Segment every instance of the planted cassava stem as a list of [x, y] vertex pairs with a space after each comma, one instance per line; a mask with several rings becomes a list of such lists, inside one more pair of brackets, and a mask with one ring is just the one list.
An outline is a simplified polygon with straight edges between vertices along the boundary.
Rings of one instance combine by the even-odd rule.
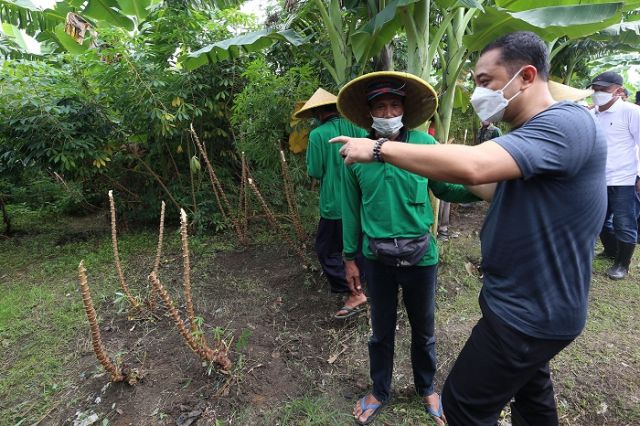
[[[166, 205], [164, 201], [161, 201], [161, 207], [158, 242], [156, 253], [153, 269], [157, 277], [159, 271], [162, 251], [164, 230], [165, 212]], [[148, 305], [150, 310], [153, 311], [155, 308], [156, 296], [157, 294], [154, 286], [151, 286], [148, 297]]]
[[135, 308], [139, 308], [139, 303], [132, 295], [123, 273], [121, 266], [118, 247], [116, 221], [115, 204], [112, 189], [108, 193], [110, 203], [111, 223], [112, 244], [114, 255], [115, 266], [121, 286], [130, 304]]
[[295, 244], [287, 233], [288, 232], [284, 231], [277, 221], [260, 192], [253, 178], [248, 178], [248, 183], [262, 207], [268, 221], [274, 230], [282, 236], [287, 242], [290, 246], [300, 257], [305, 265], [308, 263], [306, 257], [300, 248], [300, 247]]
[[248, 235], [248, 213], [247, 186], [248, 172], [245, 154], [244, 151], [241, 154], [241, 176], [239, 200], [239, 206], [238, 210], [241, 216], [241, 228], [244, 242], [246, 242]]
[[155, 272], [152, 272], [149, 277], [151, 282], [163, 301], [174, 321], [180, 333], [189, 347], [204, 361], [216, 363], [223, 370], [228, 371], [231, 367], [231, 362], [225, 354], [220, 351], [215, 351], [207, 347], [201, 345], [196, 341], [191, 333], [186, 327], [169, 294], [164, 288]]
[[[230, 219], [238, 238], [242, 243], [244, 240], [241, 228], [235, 217], [233, 217], [233, 212], [230, 203], [210, 162], [203, 142], [201, 142], [196, 133], [192, 123], [190, 125], [190, 132], [194, 141], [204, 160], [217, 201], [219, 209], [225, 221]], [[221, 198], [224, 203], [226, 210], [222, 207]]]
[[280, 158], [285, 195], [296, 234], [300, 242], [303, 242], [305, 238], [304, 232], [298, 210], [290, 177], [289, 177], [287, 161], [283, 150], [280, 150]]
[[192, 300], [190, 276], [190, 258], [188, 240], [188, 225], [186, 212], [182, 209], [180, 210], [181, 220], [181, 225], [180, 229], [183, 258], [183, 286], [186, 303], [187, 314], [192, 334], [194, 334], [199, 330], [196, 323]]
[[124, 376], [120, 372], [116, 365], [112, 363], [105, 351], [102, 342], [96, 314], [92, 301], [87, 280], [86, 271], [83, 261], [81, 261], [78, 268], [81, 293], [86, 315], [90, 326], [93, 350], [99, 362], [111, 376], [112, 382], [120, 382], [124, 380]]

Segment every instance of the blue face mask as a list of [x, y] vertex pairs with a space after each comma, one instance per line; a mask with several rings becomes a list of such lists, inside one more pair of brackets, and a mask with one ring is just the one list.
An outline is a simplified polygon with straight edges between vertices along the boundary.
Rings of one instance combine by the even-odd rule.
[[389, 137], [399, 132], [403, 125], [402, 121], [403, 115], [400, 115], [396, 117], [388, 118], [372, 117], [373, 121], [372, 127], [380, 136], [385, 137]]

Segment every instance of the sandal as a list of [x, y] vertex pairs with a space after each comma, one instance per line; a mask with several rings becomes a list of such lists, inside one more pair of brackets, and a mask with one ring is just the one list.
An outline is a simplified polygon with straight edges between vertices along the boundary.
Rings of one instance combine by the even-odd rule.
[[375, 418], [379, 413], [380, 410], [384, 407], [384, 403], [367, 403], [366, 400], [366, 396], [359, 400], [360, 407], [363, 413], [369, 410], [373, 409], [373, 411], [365, 421], [361, 421], [355, 416], [355, 422], [360, 425], [367, 425], [373, 422]]
[[433, 409], [430, 404], [424, 402], [424, 407], [426, 411], [433, 419], [438, 425], [442, 424], [446, 424], [446, 420], [444, 414], [441, 395], [438, 395], [438, 410]]
[[340, 315], [337, 312], [334, 316], [334, 318], [339, 319], [346, 319], [354, 316], [364, 311], [365, 307], [365, 303], [361, 303], [361, 304], [354, 307], [343, 306], [336, 312], [345, 311], [348, 313]]

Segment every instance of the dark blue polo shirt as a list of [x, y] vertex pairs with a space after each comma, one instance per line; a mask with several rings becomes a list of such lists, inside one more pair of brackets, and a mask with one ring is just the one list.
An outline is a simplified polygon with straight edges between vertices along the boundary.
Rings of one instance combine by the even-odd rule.
[[572, 339], [581, 333], [586, 321], [594, 244], [603, 224], [606, 207], [606, 183], [605, 179], [606, 139], [585, 107], [569, 102], [560, 102], [530, 119], [527, 123], [509, 133], [493, 140], [513, 156], [524, 177], [498, 183], [495, 194], [481, 233], [484, 279], [484, 285], [481, 294], [490, 309], [509, 325], [529, 336], [551, 339]]

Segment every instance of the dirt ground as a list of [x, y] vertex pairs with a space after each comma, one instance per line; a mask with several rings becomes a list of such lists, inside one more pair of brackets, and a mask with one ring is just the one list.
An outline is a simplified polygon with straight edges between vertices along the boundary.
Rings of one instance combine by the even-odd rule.
[[[366, 314], [347, 320], [334, 320], [331, 315], [340, 305], [340, 298], [328, 292], [328, 286], [318, 270], [304, 269], [299, 259], [285, 247], [272, 245], [254, 245], [242, 250], [217, 252], [212, 256], [201, 256], [193, 249], [191, 260], [195, 314], [204, 317], [204, 330], [219, 329], [230, 346], [234, 368], [227, 374], [208, 372], [196, 356], [185, 344], [161, 305], [156, 312], [156, 318], [141, 314], [130, 316], [112, 309], [99, 311], [101, 330], [107, 352], [120, 361], [144, 373], [144, 379], [134, 386], [111, 383], [93, 355], [88, 332], [69, 344], [71, 349], [82, 355], [79, 362], [71, 366], [76, 382], [40, 424], [50, 425], [69, 424], [82, 425], [82, 419], [96, 415], [104, 425], [204, 425], [235, 424], [242, 425], [311, 424], [293, 420], [288, 423], [279, 421], [288, 402], [311, 397], [326, 396], [332, 409], [345, 414], [333, 424], [352, 424], [349, 415], [353, 403], [368, 390], [368, 363], [366, 341], [370, 332]], [[436, 379], [438, 389], [477, 317], [445, 323], [438, 331], [439, 372]], [[404, 360], [398, 361], [394, 377], [396, 397], [409, 402], [412, 397], [411, 373], [407, 358], [409, 335], [406, 319], [400, 314], [396, 352], [405, 352]], [[452, 214], [451, 237], [476, 241], [486, 208], [480, 206], [468, 208], [456, 207]], [[170, 289], [184, 318], [185, 308], [181, 294], [182, 257], [177, 250], [164, 255], [160, 275], [163, 284]], [[439, 297], [453, 297], [460, 292], [461, 283], [448, 278], [446, 267], [440, 278]], [[592, 418], [582, 418], [579, 424], [601, 424], [605, 418], [594, 413]], [[471, 256], [464, 259], [475, 266], [479, 259]]]

